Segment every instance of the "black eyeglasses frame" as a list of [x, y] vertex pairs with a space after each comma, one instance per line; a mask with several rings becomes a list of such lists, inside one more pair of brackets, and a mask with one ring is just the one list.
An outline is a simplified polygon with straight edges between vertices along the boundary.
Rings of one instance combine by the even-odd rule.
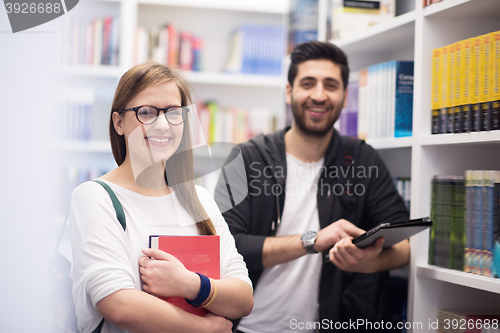
[[[158, 108], [152, 105], [143, 105], [131, 108], [120, 111], [117, 113], [121, 113], [129, 111], [134, 111], [136, 116], [136, 118], [140, 123], [146, 125], [150, 125], [157, 121], [160, 111], [164, 111], [164, 114], [165, 118], [169, 124], [174, 125], [179, 125], [185, 122], [185, 121], [187, 117], [187, 113], [189, 112], [189, 108], [185, 106], [171, 106], [164, 108]], [[157, 113], [155, 118], [150, 122], [143, 122], [139, 119], [138, 112], [142, 107], [151, 107], [155, 109], [156, 109]], [[183, 113], [182, 120], [182, 122], [178, 123], [173, 123], [168, 119], [167, 114], [171, 109], [182, 109]]]

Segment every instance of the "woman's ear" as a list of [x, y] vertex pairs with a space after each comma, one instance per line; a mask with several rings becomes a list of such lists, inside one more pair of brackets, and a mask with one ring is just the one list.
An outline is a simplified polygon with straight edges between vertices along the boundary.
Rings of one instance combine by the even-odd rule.
[[113, 122], [114, 126], [115, 129], [118, 134], [121, 135], [123, 134], [122, 125], [123, 120], [122, 119], [121, 115], [117, 112], [113, 112], [112, 117]]

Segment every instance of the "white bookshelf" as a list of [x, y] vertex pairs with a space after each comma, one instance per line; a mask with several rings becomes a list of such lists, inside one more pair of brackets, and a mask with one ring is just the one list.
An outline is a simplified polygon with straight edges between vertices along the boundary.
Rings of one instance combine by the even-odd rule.
[[[110, 170], [115, 165], [108, 137], [108, 127], [110, 109], [116, 87], [121, 76], [133, 65], [134, 37], [138, 24], [147, 28], [158, 27], [167, 23], [174, 23], [178, 31], [187, 30], [203, 38], [202, 65], [202, 72], [185, 71], [183, 74], [192, 86], [194, 102], [202, 100], [215, 100], [221, 107], [254, 108], [268, 108], [277, 118], [279, 127], [284, 124], [285, 112], [284, 98], [286, 83], [285, 71], [279, 76], [241, 74], [224, 72], [224, 67], [229, 57], [232, 32], [241, 24], [270, 24], [286, 26], [289, 0], [215, 0], [211, 1], [199, 0], [89, 0], [80, 3], [70, 12], [73, 17], [88, 20], [109, 15], [119, 19], [120, 25], [119, 65], [115, 66], [103, 65], [99, 66], [87, 65], [60, 65], [54, 69], [64, 84], [70, 87], [92, 87], [95, 94], [95, 101], [93, 107], [93, 132], [89, 141], [78, 141], [68, 140], [61, 142], [55, 142], [52, 146], [60, 156], [62, 169], [77, 168], [82, 171], [91, 170]], [[226, 158], [230, 149], [213, 148], [210, 156], [195, 151], [196, 165], [198, 169], [209, 163], [218, 163]]]
[[[358, 70], [367, 66], [390, 60], [414, 60], [415, 66], [413, 121], [413, 137], [382, 141], [369, 142], [381, 155], [393, 175], [409, 175], [412, 180], [411, 218], [430, 216], [430, 183], [433, 175], [442, 174], [463, 175], [466, 169], [500, 169], [500, 131], [431, 135], [430, 89], [431, 77], [431, 55], [432, 49], [500, 29], [500, 1], [482, 0], [446, 0], [422, 9], [422, 0], [414, 0], [415, 6], [405, 13], [350, 37], [330, 41], [342, 48], [348, 55], [351, 70]], [[423, 323], [423, 328], [413, 332], [434, 332], [428, 326], [428, 322], [437, 320], [437, 310], [441, 308], [487, 308], [500, 309], [500, 280], [427, 265], [429, 236], [426, 232], [411, 238], [411, 254], [409, 288], [408, 321]]]

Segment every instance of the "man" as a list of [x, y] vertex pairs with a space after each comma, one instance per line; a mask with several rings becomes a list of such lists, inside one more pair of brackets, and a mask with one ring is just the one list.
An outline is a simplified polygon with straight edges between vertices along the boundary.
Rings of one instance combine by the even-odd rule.
[[[351, 329], [348, 323], [361, 319], [377, 322], [388, 319], [389, 305], [387, 298], [388, 270], [406, 264], [409, 259], [409, 244], [407, 240], [383, 250], [383, 238], [368, 248], [361, 249], [352, 244], [352, 238], [381, 223], [408, 220], [408, 213], [393, 184], [387, 168], [373, 149], [361, 141], [340, 136], [333, 127], [347, 101], [347, 85], [349, 72], [346, 55], [331, 43], [310, 42], [297, 45], [291, 55], [286, 98], [293, 111], [292, 126], [269, 135], [259, 135], [234, 149], [228, 160], [232, 160], [241, 152], [245, 164], [246, 182], [244, 191], [226, 183], [228, 176], [220, 177], [215, 196], [234, 237], [238, 249], [246, 261], [254, 287], [254, 311], [239, 323], [238, 330], [247, 333]], [[228, 207], [228, 191], [232, 197], [247, 190], [248, 194], [233, 208]]]

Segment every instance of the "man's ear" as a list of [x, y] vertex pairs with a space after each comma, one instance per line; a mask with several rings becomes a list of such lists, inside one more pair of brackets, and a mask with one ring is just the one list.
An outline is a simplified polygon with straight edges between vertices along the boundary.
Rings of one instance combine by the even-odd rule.
[[117, 112], [113, 112], [112, 117], [113, 122], [115, 130], [118, 134], [122, 134], [123, 132], [122, 127], [122, 123], [123, 121], [121, 115]]
[[286, 103], [290, 105], [292, 104], [292, 88], [290, 84], [291, 83], [287, 83], [286, 88]]
[[343, 107], [341, 108], [346, 108], [348, 101], [348, 86], [344, 91], [344, 98]]

